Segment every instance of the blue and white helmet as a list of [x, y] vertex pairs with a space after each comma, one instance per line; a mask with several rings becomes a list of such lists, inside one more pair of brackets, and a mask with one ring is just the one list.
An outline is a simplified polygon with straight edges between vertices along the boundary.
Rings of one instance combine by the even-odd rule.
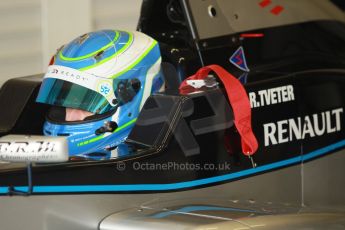
[[[145, 101], [152, 93], [160, 91], [164, 86], [164, 81], [161, 72], [161, 57], [158, 43], [150, 37], [140, 32], [129, 32], [114, 30], [102, 30], [82, 35], [60, 48], [54, 56], [44, 78], [36, 100], [38, 102], [53, 105], [47, 117], [43, 130], [45, 135], [58, 136], [64, 136], [68, 139], [70, 156], [79, 156], [99, 159], [108, 158], [111, 150], [126, 139], [134, 124]], [[66, 107], [90, 112], [90, 116], [78, 121], [65, 121]]]

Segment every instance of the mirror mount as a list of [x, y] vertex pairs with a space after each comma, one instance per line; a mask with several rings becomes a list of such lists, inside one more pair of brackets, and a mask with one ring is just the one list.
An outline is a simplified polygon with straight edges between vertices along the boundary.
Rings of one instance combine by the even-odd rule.
[[22, 191], [15, 188], [15, 186], [9, 186], [8, 189], [8, 195], [12, 196], [15, 195], [29, 196], [30, 195], [33, 193], [32, 173], [32, 162], [28, 162], [27, 165], [27, 182], [28, 180], [27, 188], [28, 186], [27, 191]]

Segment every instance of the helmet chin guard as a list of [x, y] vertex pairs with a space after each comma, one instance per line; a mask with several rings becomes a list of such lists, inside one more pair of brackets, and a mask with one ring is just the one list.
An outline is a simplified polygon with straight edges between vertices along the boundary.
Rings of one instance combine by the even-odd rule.
[[[150, 95], [160, 90], [165, 85], [161, 71], [161, 57], [157, 42], [150, 37], [139, 32], [128, 32], [116, 30], [102, 30], [83, 35], [70, 42], [57, 51], [45, 75], [36, 102], [51, 104], [53, 108], [48, 115], [44, 127], [44, 134], [54, 136], [66, 136], [69, 146], [70, 156], [80, 156], [95, 159], [105, 159], [111, 156], [111, 150], [124, 141], [133, 127], [142, 106]], [[94, 114], [81, 121], [66, 121], [64, 117], [64, 108], [73, 108], [88, 111]]]

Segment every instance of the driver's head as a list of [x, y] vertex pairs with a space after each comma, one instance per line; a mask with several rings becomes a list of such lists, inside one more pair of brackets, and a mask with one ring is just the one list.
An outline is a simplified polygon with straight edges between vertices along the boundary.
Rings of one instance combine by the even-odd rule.
[[95, 155], [102, 156], [102, 152], [110, 149], [122, 142], [128, 135], [144, 103], [150, 94], [159, 91], [164, 84], [160, 69], [161, 57], [157, 42], [149, 36], [139, 32], [128, 32], [116, 30], [102, 30], [82, 35], [60, 48], [54, 56], [44, 78], [36, 101], [52, 105], [44, 125], [44, 135], [59, 135], [68, 137], [70, 155], [77, 155], [91, 157]]

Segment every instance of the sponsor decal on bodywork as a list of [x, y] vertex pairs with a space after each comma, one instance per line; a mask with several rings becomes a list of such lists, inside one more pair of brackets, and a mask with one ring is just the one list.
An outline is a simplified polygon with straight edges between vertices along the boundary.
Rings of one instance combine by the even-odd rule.
[[8, 135], [0, 138], [0, 160], [11, 162], [47, 162], [64, 162], [68, 160], [68, 149], [67, 142], [66, 138], [62, 137], [50, 137], [15, 135]]
[[294, 89], [292, 85], [284, 85], [286, 86], [281, 86], [273, 88], [261, 90], [256, 92], [251, 92], [249, 93], [249, 97], [251, 105], [252, 108], [263, 107], [261, 106], [266, 106], [283, 103], [295, 100]]
[[245, 58], [244, 50], [242, 46], [240, 46], [233, 54], [230, 58], [229, 61], [238, 68], [246, 72], [248, 72], [250, 71], [247, 65], [246, 56]]
[[55, 143], [48, 142], [42, 141], [38, 141], [36, 142], [0, 142], [0, 152], [19, 153], [37, 153], [52, 152], [56, 152], [56, 147]]
[[343, 107], [335, 109], [302, 117], [293, 118], [277, 121], [278, 122], [267, 123], [263, 125], [264, 131], [264, 142], [265, 146], [267, 146], [290, 142], [296, 140], [300, 140], [308, 138], [312, 138], [324, 135], [341, 131], [342, 124], [341, 123], [341, 119], [343, 112]]

